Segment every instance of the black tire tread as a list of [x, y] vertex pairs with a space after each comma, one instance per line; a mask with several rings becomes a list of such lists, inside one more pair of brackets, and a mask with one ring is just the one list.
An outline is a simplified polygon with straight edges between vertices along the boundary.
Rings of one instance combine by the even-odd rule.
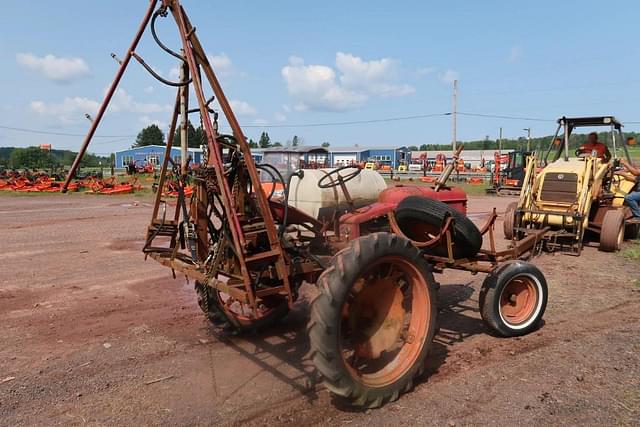
[[[407, 240], [393, 234], [385, 233], [374, 233], [353, 241], [347, 247], [336, 254], [331, 267], [325, 270], [316, 282], [320, 293], [311, 303], [310, 320], [307, 328], [315, 366], [324, 379], [325, 386], [333, 393], [349, 400], [352, 405], [369, 408], [378, 407], [397, 398], [400, 394], [412, 389], [416, 377], [424, 372], [424, 363], [436, 331], [437, 313], [435, 302], [435, 287], [431, 269], [418, 250]], [[339, 353], [338, 336], [338, 328], [332, 325], [337, 324], [341, 315], [342, 302], [352, 285], [349, 280], [360, 273], [370, 262], [380, 256], [390, 252], [397, 254], [403, 254], [414, 262], [423, 271], [430, 295], [432, 315], [423, 357], [419, 357], [413, 368], [394, 384], [378, 389], [368, 389], [353, 379], [347, 370]]]
[[510, 240], [514, 239], [514, 235], [515, 212], [519, 202], [511, 202], [507, 207], [504, 214], [503, 219], [503, 231], [505, 239]]
[[240, 322], [234, 317], [225, 312], [222, 308], [212, 289], [205, 285], [196, 282], [195, 286], [198, 293], [203, 292], [207, 295], [200, 296], [207, 299], [205, 308], [201, 305], [200, 307], [207, 318], [214, 326], [220, 327], [238, 334], [255, 333], [262, 331], [272, 326], [288, 314], [289, 310], [288, 304], [284, 300], [284, 303], [276, 308], [266, 316], [261, 319], [253, 321], [248, 324]]
[[[546, 309], [548, 297], [548, 289], [546, 281], [543, 274], [537, 267], [530, 263], [519, 260], [507, 262], [486, 277], [482, 285], [479, 297], [479, 306], [481, 316], [486, 326], [490, 328], [492, 332], [503, 337], [512, 337], [525, 335], [538, 328]], [[502, 320], [496, 307], [493, 303], [495, 300], [500, 298], [503, 283], [509, 280], [509, 278], [525, 272], [537, 275], [541, 281], [544, 292], [542, 306], [537, 320], [526, 328], [517, 330], [509, 328]]]
[[624, 227], [625, 213], [623, 209], [608, 210], [604, 216], [600, 233], [600, 243], [599, 250], [605, 252], [614, 252], [620, 249], [618, 243], [618, 236], [620, 231], [620, 227]]
[[[451, 215], [455, 221], [453, 237], [454, 244], [454, 258], [467, 258], [476, 255], [482, 246], [482, 235], [476, 226], [469, 218], [445, 203], [437, 200], [419, 196], [411, 196], [402, 200], [395, 209], [395, 213], [396, 219], [400, 227], [403, 220], [407, 219], [423, 221], [437, 227], [441, 226], [444, 219], [447, 214]], [[425, 252], [443, 256], [447, 256], [446, 250], [442, 247], [438, 247]]]

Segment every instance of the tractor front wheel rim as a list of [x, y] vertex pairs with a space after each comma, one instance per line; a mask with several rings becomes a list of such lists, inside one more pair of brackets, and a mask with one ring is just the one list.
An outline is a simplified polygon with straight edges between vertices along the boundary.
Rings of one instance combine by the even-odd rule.
[[505, 323], [512, 327], [526, 327], [535, 316], [540, 307], [540, 285], [536, 279], [527, 275], [521, 275], [513, 278], [505, 285], [501, 293], [499, 301], [499, 306], [500, 316]]

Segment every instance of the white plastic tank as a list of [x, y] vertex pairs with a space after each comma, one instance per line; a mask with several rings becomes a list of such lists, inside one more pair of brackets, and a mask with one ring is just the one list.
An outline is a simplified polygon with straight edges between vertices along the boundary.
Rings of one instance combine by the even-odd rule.
[[[347, 208], [348, 204], [341, 187], [337, 182], [335, 173], [332, 177], [337, 185], [332, 188], [318, 188], [318, 182], [335, 168], [326, 169], [304, 169], [304, 178], [292, 177], [289, 194], [289, 204], [316, 218], [330, 218], [336, 210], [343, 210]], [[376, 201], [379, 195], [387, 186], [382, 176], [376, 171], [363, 169], [357, 176], [345, 183], [348, 192], [356, 207], [360, 207]], [[356, 170], [348, 168], [339, 172], [341, 176], [346, 177]], [[327, 177], [322, 184], [330, 183], [331, 179]]]

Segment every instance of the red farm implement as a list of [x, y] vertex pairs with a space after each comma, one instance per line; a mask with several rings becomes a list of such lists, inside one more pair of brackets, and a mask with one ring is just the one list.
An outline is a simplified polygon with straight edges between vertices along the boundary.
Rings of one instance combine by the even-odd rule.
[[[480, 299], [482, 316], [491, 331], [504, 336], [522, 335], [536, 328], [543, 314], [547, 298], [545, 278], [535, 266], [516, 259], [536, 251], [536, 238], [522, 240], [516, 247], [503, 252], [495, 250], [493, 232], [494, 214], [480, 231], [466, 216], [466, 195], [461, 191], [445, 184], [455, 165], [452, 161], [432, 187], [395, 187], [373, 192], [377, 198], [363, 205], [359, 195], [384, 181], [376, 171], [347, 166], [334, 169], [298, 170], [286, 177], [267, 165], [255, 165], [247, 140], [209, 62], [195, 29], [178, 0], [151, 1], [140, 27], [99, 110], [67, 178], [69, 183], [132, 57], [143, 65], [156, 78], [178, 89], [165, 152], [156, 188], [163, 190], [170, 174], [177, 177], [177, 199], [175, 212], [170, 212], [162, 191], [157, 190], [143, 250], [146, 256], [194, 280], [199, 305], [212, 322], [240, 332], [265, 328], [282, 319], [299, 297], [299, 290], [303, 282], [317, 285], [318, 295], [311, 304], [308, 332], [315, 366], [332, 392], [348, 400], [355, 406], [378, 407], [410, 389], [417, 377], [423, 374], [437, 327], [437, 286], [432, 273], [455, 269], [488, 273]], [[134, 50], [148, 25], [158, 45], [180, 62], [180, 80], [173, 83], [156, 74]], [[207, 138], [201, 166], [189, 173], [187, 154], [189, 114], [198, 114]], [[177, 26], [181, 51], [172, 50], [158, 39], [155, 28], [158, 20], [170, 16]], [[181, 132], [181, 163], [174, 165], [170, 155], [176, 128]], [[283, 189], [284, 197], [274, 197], [275, 191], [263, 191], [262, 172]], [[219, 112], [232, 130], [231, 134], [218, 133]], [[491, 248], [481, 251], [483, 236], [488, 236]], [[185, 195], [188, 180], [194, 188], [191, 198]], [[335, 206], [317, 205], [325, 200], [335, 200]], [[190, 106], [189, 93], [195, 93], [195, 107]]]

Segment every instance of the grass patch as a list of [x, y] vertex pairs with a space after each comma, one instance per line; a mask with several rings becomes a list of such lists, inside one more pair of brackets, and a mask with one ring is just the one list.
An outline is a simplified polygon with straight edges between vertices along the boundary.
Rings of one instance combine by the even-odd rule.
[[[488, 185], [486, 184], [475, 185], [464, 182], [449, 182], [450, 186], [462, 189], [467, 195], [474, 196], [484, 196], [491, 195], [486, 192]], [[433, 183], [425, 183], [417, 179], [410, 181], [405, 179], [398, 181], [392, 180], [385, 178], [385, 182], [386, 182], [388, 186], [400, 185], [415, 186], [433, 186]]]
[[640, 260], [640, 242], [635, 242], [629, 247], [625, 249], [620, 252], [620, 255], [628, 259], [633, 260]]
[[57, 197], [79, 197], [79, 195], [101, 197], [115, 197], [132, 196], [151, 199], [155, 193], [149, 188], [143, 186], [143, 189], [131, 193], [115, 194], [99, 194], [88, 192], [84, 190], [78, 191], [70, 191], [66, 193], [54, 192], [30, 192], [8, 191], [0, 191], [0, 197], [15, 198], [35, 198], [44, 196]]

